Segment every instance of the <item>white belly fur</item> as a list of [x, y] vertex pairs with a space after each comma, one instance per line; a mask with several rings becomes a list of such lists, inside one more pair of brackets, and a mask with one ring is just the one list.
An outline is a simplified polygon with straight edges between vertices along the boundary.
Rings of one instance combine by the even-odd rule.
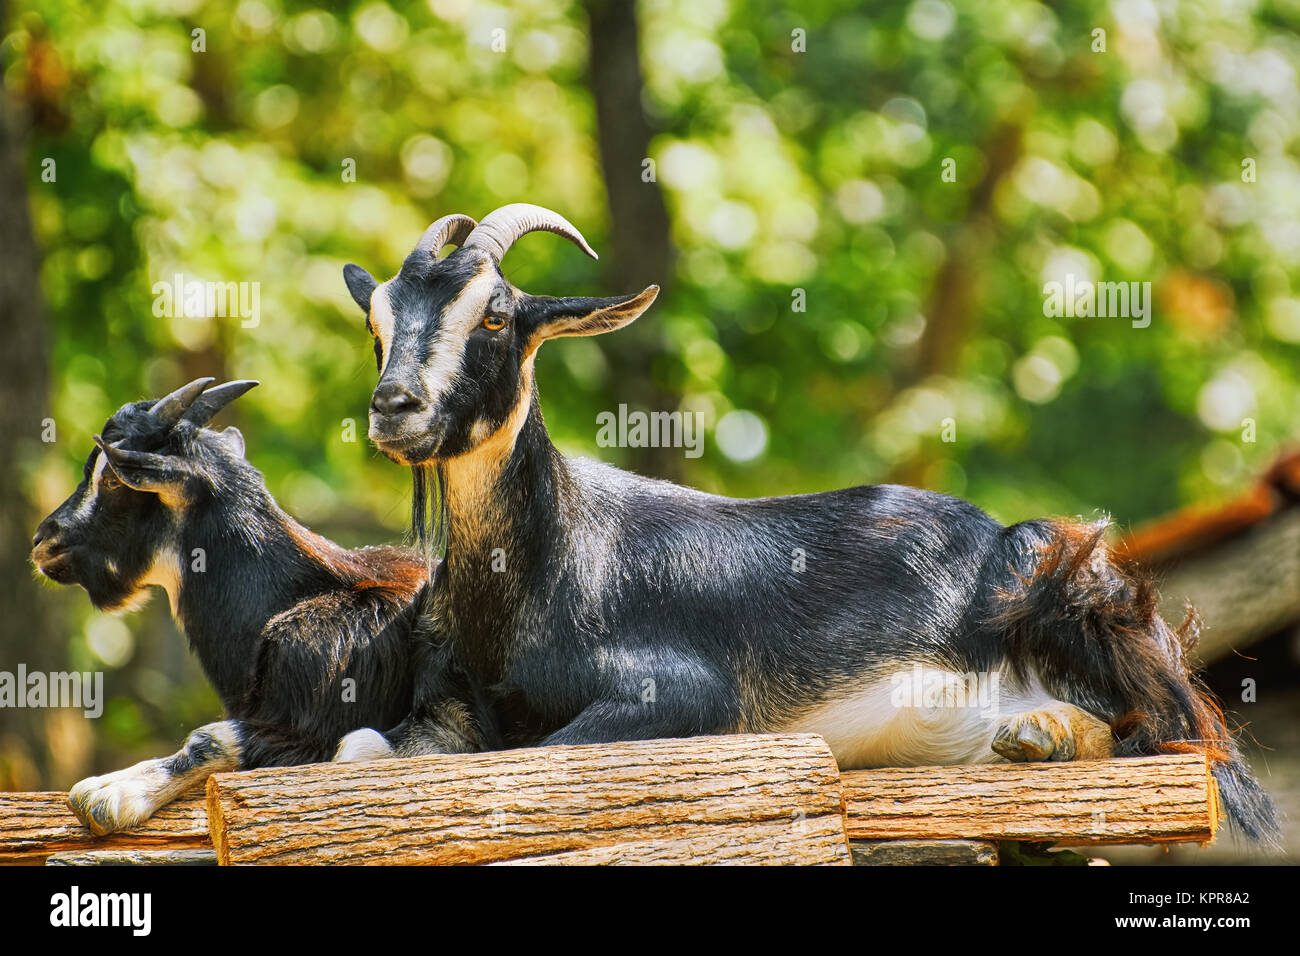
[[888, 766], [917, 766], [1004, 762], [990, 747], [998, 729], [1010, 715], [1037, 709], [1056, 699], [1035, 681], [1023, 688], [1014, 686], [1003, 671], [962, 674], [921, 664], [889, 675], [868, 680], [861, 688], [823, 702], [776, 730], [783, 732], [814, 733], [824, 736], [842, 769]]

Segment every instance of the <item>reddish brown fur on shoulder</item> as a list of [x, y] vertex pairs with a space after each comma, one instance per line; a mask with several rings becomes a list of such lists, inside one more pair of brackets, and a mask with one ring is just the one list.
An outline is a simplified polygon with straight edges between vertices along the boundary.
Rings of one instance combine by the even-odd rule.
[[356, 550], [348, 550], [289, 519], [287, 530], [304, 555], [331, 571], [346, 585], [357, 591], [379, 591], [402, 603], [412, 600], [428, 579], [428, 569], [418, 555], [399, 548], [379, 547]]

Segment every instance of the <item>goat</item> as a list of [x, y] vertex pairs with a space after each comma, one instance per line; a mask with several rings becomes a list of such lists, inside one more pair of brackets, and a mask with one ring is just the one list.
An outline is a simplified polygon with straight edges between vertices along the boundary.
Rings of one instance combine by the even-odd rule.
[[[126, 404], [109, 418], [85, 463], [82, 480], [71, 496], [40, 524], [33, 541], [33, 563], [44, 576], [60, 584], [80, 584], [98, 609], [114, 613], [142, 605], [154, 584], [166, 589], [173, 613], [223, 704], [228, 719], [193, 730], [178, 753], [75, 784], [68, 805], [91, 830], [100, 835], [134, 826], [217, 771], [328, 761], [343, 734], [372, 724], [391, 725], [410, 709], [415, 638], [412, 632], [429, 570], [421, 557], [408, 549], [381, 547], [347, 550], [304, 528], [276, 505], [260, 473], [244, 459], [244, 439], [234, 427], [219, 432], [203, 427], [219, 410], [258, 383], [242, 380], [208, 388], [213, 379], [203, 377], [161, 399]], [[471, 741], [446, 738], [443, 747], [477, 749]]]
[[[560, 455], [547, 436], [534, 379], [536, 349], [551, 337], [600, 334], [628, 325], [652, 304], [659, 288], [611, 298], [537, 296], [514, 288], [499, 262], [516, 239], [537, 229], [556, 233], [596, 256], [575, 227], [554, 211], [513, 203], [477, 222], [456, 214], [432, 224], [395, 277], [381, 284], [355, 264], [343, 269], [348, 290], [366, 315], [380, 370], [370, 409], [370, 438], [388, 458], [417, 470], [417, 491], [436, 476], [443, 501], [429, 528], [445, 534], [445, 556], [426, 618], [439, 643], [482, 692], [475, 726], [498, 728], [501, 745], [568, 744], [739, 732], [804, 731], [823, 735], [843, 767], [1085, 759], [1194, 749], [1209, 754], [1228, 814], [1249, 837], [1272, 840], [1277, 830], [1272, 804], [1247, 767], [1216, 705], [1187, 668], [1195, 621], [1175, 631], [1158, 616], [1151, 584], [1109, 558], [1099, 526], [1036, 519], [1004, 527], [964, 500], [909, 487], [882, 485], [752, 501], [725, 498]], [[412, 715], [382, 735], [390, 753], [435, 752], [448, 697], [439, 680], [418, 682]]]

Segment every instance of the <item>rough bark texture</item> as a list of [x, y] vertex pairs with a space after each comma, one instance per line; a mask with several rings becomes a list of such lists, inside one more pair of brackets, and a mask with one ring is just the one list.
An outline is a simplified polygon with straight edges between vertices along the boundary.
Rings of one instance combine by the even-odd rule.
[[1300, 621], [1300, 508], [1294, 507], [1230, 540], [1184, 561], [1160, 575], [1161, 613], [1170, 621], [1181, 621], [1187, 602], [1201, 615], [1204, 627], [1196, 650], [1202, 660], [1211, 662], [1235, 650], [1244, 650], [1250, 645]]
[[156, 849], [177, 850], [211, 848], [204, 798], [200, 793], [166, 807], [142, 826], [131, 831], [102, 838], [94, 836], [67, 808], [65, 792], [45, 792], [41, 793], [0, 793], [0, 865], [19, 863], [41, 863], [49, 856], [60, 853], [123, 849]]
[[843, 853], [844, 837], [842, 826], [834, 826], [829, 816], [801, 827], [786, 819], [712, 825], [701, 829], [701, 834], [676, 840], [657, 839], [629, 842], [502, 861], [491, 865], [771, 865], [825, 865], [846, 863]]
[[1161, 612], [1169, 621], [1182, 621], [1186, 603], [1196, 608], [1204, 625], [1197, 653], [1207, 663], [1300, 623], [1300, 450], [1282, 455], [1251, 487], [1224, 504], [1193, 505], [1139, 527], [1115, 544], [1116, 555], [1152, 570], [1160, 581]]
[[206, 814], [202, 795], [169, 806], [138, 830], [101, 839], [93, 836], [67, 810], [63, 793], [0, 794], [0, 864], [38, 863], [55, 854], [207, 849], [209, 817], [222, 863], [348, 862], [574, 864], [645, 863], [847, 863], [846, 833], [857, 864], [987, 864], [989, 842], [1007, 839], [1073, 845], [1210, 841], [1217, 822], [1217, 798], [1203, 757], [1181, 756], [1061, 763], [886, 769], [838, 773], [829, 751], [818, 736], [740, 736], [518, 751], [348, 765], [318, 765], [218, 775], [209, 783]]
[[1211, 842], [1217, 825], [1217, 797], [1204, 756], [1171, 756], [1057, 763], [885, 769], [845, 772], [843, 777], [848, 833], [851, 840], [904, 838], [1044, 841], [1076, 845], [1166, 842]]
[[911, 865], [947, 866], [996, 866], [999, 862], [997, 843], [965, 840], [854, 840], [850, 845], [854, 866], [888, 866]]
[[217, 866], [215, 850], [146, 850], [124, 849], [119, 850], [101, 850], [61, 853], [50, 856], [46, 861], [46, 866]]
[[823, 739], [810, 735], [712, 737], [573, 747], [560, 747], [343, 765], [326, 765], [214, 775], [207, 785], [213, 843], [221, 863], [491, 863], [563, 855], [557, 862], [847, 863], [838, 768]]
[[[13, 670], [20, 661], [31, 671], [59, 670], [63, 667], [60, 618], [54, 614], [27, 561], [32, 535], [41, 515], [27, 495], [22, 476], [25, 463], [41, 451], [42, 420], [49, 416], [50, 343], [39, 286], [40, 258], [34, 241], [28, 205], [25, 145], [27, 118], [8, 90], [0, 90], [0, 250], [0, 332], [5, 346], [0, 349], [0, 499], [0, 581], [0, 620], [3, 669]], [[48, 710], [6, 710], [0, 741], [0, 788], [50, 786], [51, 773], [46, 736]], [[6, 2], [0, 0], [0, 34], [8, 27]]]

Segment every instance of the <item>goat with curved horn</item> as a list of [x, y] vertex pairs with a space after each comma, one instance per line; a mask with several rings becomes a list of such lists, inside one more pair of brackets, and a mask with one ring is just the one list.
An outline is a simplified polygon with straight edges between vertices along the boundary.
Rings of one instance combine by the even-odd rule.
[[535, 231], [547, 231], [561, 236], [571, 241], [594, 260], [599, 258], [578, 230], [566, 218], [551, 210], [529, 203], [515, 203], [498, 208], [485, 217], [464, 243], [465, 247], [483, 249], [498, 263], [513, 243], [525, 234]]
[[[369, 437], [386, 456], [420, 474], [412, 507], [417, 542], [443, 536], [446, 551], [419, 626], [439, 669], [450, 665], [483, 692], [467, 718], [463, 700], [444, 691], [441, 672], [418, 675], [412, 713], [398, 725], [366, 737], [365, 756], [441, 752], [443, 733], [467, 721], [500, 733], [505, 746], [573, 744], [756, 731], [822, 734], [842, 768], [1082, 759], [1180, 752], [1205, 753], [1229, 816], [1244, 834], [1267, 841], [1277, 836], [1276, 815], [1221, 716], [1177, 648], [1194, 636], [1190, 622], [1177, 632], [1159, 616], [1150, 584], [1110, 558], [1102, 526], [1030, 520], [1006, 528], [966, 501], [918, 489], [883, 485], [754, 500], [732, 499], [562, 456], [547, 433], [537, 389], [536, 351], [549, 339], [603, 334], [629, 325], [651, 306], [659, 287], [615, 297], [533, 295], [515, 287], [501, 271], [501, 258], [516, 240], [532, 230], [554, 231], [595, 256], [569, 221], [542, 207], [513, 203], [486, 215], [459, 250], [434, 269], [414, 265], [358, 301], [366, 311], [379, 375], [371, 398]], [[680, 446], [687, 458], [703, 453], [702, 414], [650, 414], [649, 445]], [[946, 706], [933, 722], [915, 702], [935, 687], [969, 700], [998, 693], [994, 707]], [[426, 478], [433, 471], [440, 484], [440, 508], [429, 515]], [[601, 415], [599, 445], [614, 427]]]
[[449, 214], [438, 219], [427, 229], [416, 246], [416, 250], [427, 252], [432, 258], [436, 258], [443, 247], [449, 243], [462, 246], [479, 224], [473, 218], [462, 214]]

